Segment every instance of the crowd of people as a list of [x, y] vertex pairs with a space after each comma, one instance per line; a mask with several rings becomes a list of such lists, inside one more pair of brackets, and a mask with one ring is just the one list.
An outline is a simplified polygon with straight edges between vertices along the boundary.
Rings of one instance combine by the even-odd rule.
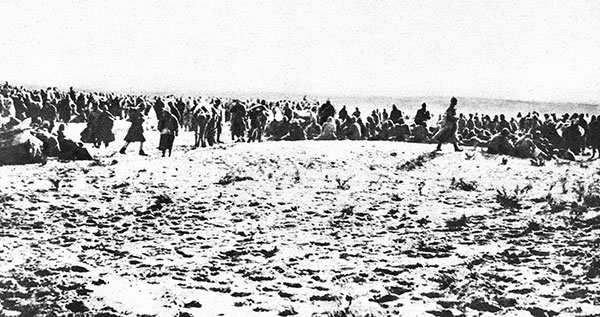
[[[584, 155], [589, 147], [593, 158], [600, 147], [600, 118], [586, 114], [541, 114], [534, 112], [510, 118], [476, 114], [458, 114], [458, 100], [453, 97], [445, 113], [434, 119], [424, 102], [413, 116], [404, 113], [393, 104], [390, 111], [377, 109], [364, 115], [357, 107], [351, 114], [345, 105], [338, 109], [329, 101], [289, 100], [270, 101], [262, 100], [240, 100], [228, 98], [214, 98], [136, 95], [77, 91], [72, 88], [67, 91], [52, 88], [32, 90], [5, 84], [0, 86], [1, 130], [6, 131], [27, 121], [33, 134], [42, 141], [44, 154], [65, 159], [90, 159], [83, 143], [99, 148], [117, 140], [113, 131], [115, 120], [127, 120], [131, 123], [119, 153], [125, 154], [130, 143], [140, 142], [139, 155], [147, 155], [143, 148], [145, 140], [144, 129], [149, 113], [153, 111], [160, 137], [158, 147], [163, 156], [171, 156], [175, 140], [181, 131], [194, 132], [194, 146], [203, 147], [221, 143], [224, 127], [228, 123], [232, 142], [260, 142], [264, 140], [379, 140], [435, 143], [440, 151], [443, 143], [451, 143], [456, 151], [461, 151], [460, 145], [486, 147], [489, 153], [537, 159], [565, 158], [574, 159], [576, 155]], [[65, 124], [86, 123], [78, 141], [69, 139], [64, 135]]]

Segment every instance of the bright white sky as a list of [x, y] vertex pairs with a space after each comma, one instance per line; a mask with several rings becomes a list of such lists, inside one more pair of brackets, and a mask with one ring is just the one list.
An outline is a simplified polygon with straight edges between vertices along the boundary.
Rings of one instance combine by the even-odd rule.
[[442, 96], [448, 95], [550, 101], [600, 101], [600, 1], [273, 1], [81, 1], [3, 1], [0, 13], [0, 81], [47, 86], [96, 88], [110, 90], [169, 90], [279, 92], [336, 95]]

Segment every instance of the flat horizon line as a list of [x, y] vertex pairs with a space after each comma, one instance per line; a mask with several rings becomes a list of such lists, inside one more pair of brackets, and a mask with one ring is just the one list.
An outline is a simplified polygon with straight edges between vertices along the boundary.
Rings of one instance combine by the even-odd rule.
[[[320, 92], [314, 93], [291, 92], [271, 91], [247, 91], [241, 90], [237, 91], [231, 90], [198, 90], [174, 88], [156, 89], [112, 89], [98, 88], [91, 86], [81, 85], [81, 89], [75, 85], [63, 88], [56, 85], [45, 85], [26, 83], [12, 83], [8, 81], [3, 81], [4, 83], [8, 82], [10, 86], [23, 87], [30, 89], [43, 89], [51, 87], [55, 87], [65, 91], [72, 87], [76, 90], [90, 92], [115, 93], [130, 94], [153, 95], [175, 95], [188, 96], [209, 95], [218, 97], [219, 94], [228, 95], [259, 95], [263, 94], [296, 96], [300, 98], [304, 96], [316, 97], [325, 99], [338, 98], [378, 98], [399, 99], [434, 98], [438, 99], [445, 98], [451, 98], [451, 95], [408, 95], [386, 94], [354, 94], [336, 93], [328, 94]], [[541, 100], [531, 99], [531, 100], [496, 97], [472, 96], [465, 96], [455, 95], [455, 98], [471, 100], [475, 99], [484, 100], [494, 100], [511, 102], [515, 103], [546, 104], [571, 104], [591, 106], [598, 106], [600, 101], [590, 100], [584, 100], [580, 101], [574, 100], [570, 101], [560, 100]]]

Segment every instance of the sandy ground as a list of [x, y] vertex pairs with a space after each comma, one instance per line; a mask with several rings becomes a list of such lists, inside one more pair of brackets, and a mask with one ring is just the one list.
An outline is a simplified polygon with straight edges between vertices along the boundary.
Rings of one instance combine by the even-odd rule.
[[[117, 153], [128, 124], [119, 121], [116, 142], [106, 149], [91, 149], [100, 160], [62, 163], [52, 159], [47, 165], [0, 166], [0, 316], [63, 315], [84, 311], [97, 316], [145, 315], [154, 316], [454, 316], [504, 315], [509, 316], [600, 315], [600, 266], [595, 261], [600, 243], [598, 209], [577, 201], [580, 187], [599, 182], [600, 161], [562, 163], [550, 162], [539, 168], [526, 160], [488, 155], [469, 147], [462, 153], [451, 152], [451, 144], [437, 155], [429, 154], [435, 145], [392, 142], [318, 141], [229, 144], [193, 151], [191, 133], [184, 131], [176, 141], [175, 157], [159, 158], [157, 132], [147, 132], [149, 157], [137, 156], [137, 144], [131, 145], [126, 156]], [[512, 190], [532, 187], [518, 195], [520, 207], [503, 208], [496, 199], [498, 189]], [[84, 126], [71, 125], [68, 132], [75, 136]], [[452, 179], [463, 180], [462, 186], [452, 186]], [[562, 211], [560, 201], [568, 206]]]

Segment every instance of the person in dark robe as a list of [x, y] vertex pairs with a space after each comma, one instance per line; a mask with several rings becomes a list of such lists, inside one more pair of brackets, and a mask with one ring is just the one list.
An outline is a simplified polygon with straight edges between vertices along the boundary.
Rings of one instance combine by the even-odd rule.
[[95, 134], [96, 147], [100, 147], [102, 143], [108, 148], [109, 143], [115, 141], [115, 136], [112, 130], [114, 123], [115, 119], [113, 115], [108, 111], [106, 105], [102, 104], [99, 108], [100, 112], [96, 122], [96, 130], [95, 128], [96, 136]]
[[426, 127], [426, 123], [431, 117], [430, 113], [426, 108], [426, 103], [423, 103], [420, 109], [416, 113], [414, 121], [416, 125], [425, 125]]
[[248, 143], [254, 141], [262, 142], [262, 135], [263, 135], [268, 117], [269, 111], [264, 105], [259, 104], [248, 110], [248, 117], [250, 122], [250, 126], [248, 134]]
[[246, 129], [246, 109], [244, 105], [240, 102], [236, 101], [230, 110], [231, 114], [231, 136], [233, 141], [243, 142]]
[[297, 118], [296, 119], [291, 121], [288, 134], [282, 138], [282, 140], [291, 141], [293, 141], [306, 140], [306, 136], [304, 130], [301, 125]]
[[392, 106], [392, 109], [389, 116], [389, 120], [390, 120], [394, 123], [404, 123], [400, 121], [403, 119], [402, 118], [402, 113], [397, 107], [394, 103]]
[[167, 150], [170, 158], [172, 151], [173, 145], [175, 137], [178, 135], [179, 125], [177, 118], [171, 113], [169, 107], [165, 107], [158, 122], [158, 126], [157, 127], [160, 132], [159, 149], [162, 153], [162, 157], [166, 157], [164, 156]]
[[497, 131], [501, 131], [504, 129], [508, 129], [509, 131], [511, 130], [511, 126], [509, 122], [506, 119], [505, 115], [503, 114], [502, 113], [499, 117], [499, 120], [495, 128]]
[[343, 121], [347, 120], [348, 114], [345, 104], [339, 112], [338, 117], [338, 118]]
[[600, 117], [592, 116], [592, 117], [588, 126], [588, 131], [587, 142], [591, 146], [592, 152], [591, 157], [592, 159], [597, 151], [600, 157]]
[[562, 135], [564, 147], [568, 149], [576, 155], [579, 155], [581, 152], [581, 143], [583, 138], [584, 132], [583, 128], [577, 123], [578, 119], [571, 119], [570, 123], [563, 131], [563, 137]]
[[330, 100], [327, 100], [324, 104], [319, 107], [317, 123], [322, 126], [327, 121], [329, 117], [335, 117], [335, 113], [336, 113], [334, 106], [331, 104]]
[[346, 136], [348, 140], [360, 140], [361, 138], [361, 130], [360, 125], [356, 122], [356, 118], [355, 117], [351, 117], [348, 119], [349, 123], [348, 127], [346, 130]]
[[132, 109], [129, 113], [129, 118], [128, 120], [132, 123], [124, 139], [125, 143], [123, 147], [118, 151], [122, 154], [125, 154], [127, 148], [130, 143], [135, 142], [140, 142], [139, 155], [147, 156], [143, 149], [143, 145], [146, 140], [143, 133], [144, 131], [143, 124], [145, 120], [143, 114], [144, 107], [142, 103], [138, 108]]
[[462, 151], [458, 146], [458, 142], [456, 134], [457, 130], [457, 123], [456, 110], [457, 100], [455, 97], [451, 97], [450, 105], [446, 111], [446, 113], [443, 127], [434, 135], [434, 139], [438, 140], [438, 145], [435, 151], [441, 151], [441, 145], [444, 143], [452, 143], [455, 151]]
[[57, 116], [57, 110], [55, 106], [49, 102], [47, 102], [43, 107], [41, 111], [43, 120], [49, 123], [50, 132], [53, 130]]
[[361, 113], [358, 107], [356, 107], [354, 113], [353, 111], [353, 116], [356, 118], [360, 118], [361, 114]]
[[389, 116], [386, 109], [383, 109], [382, 115], [381, 122], [385, 122], [386, 121], [389, 119]]

